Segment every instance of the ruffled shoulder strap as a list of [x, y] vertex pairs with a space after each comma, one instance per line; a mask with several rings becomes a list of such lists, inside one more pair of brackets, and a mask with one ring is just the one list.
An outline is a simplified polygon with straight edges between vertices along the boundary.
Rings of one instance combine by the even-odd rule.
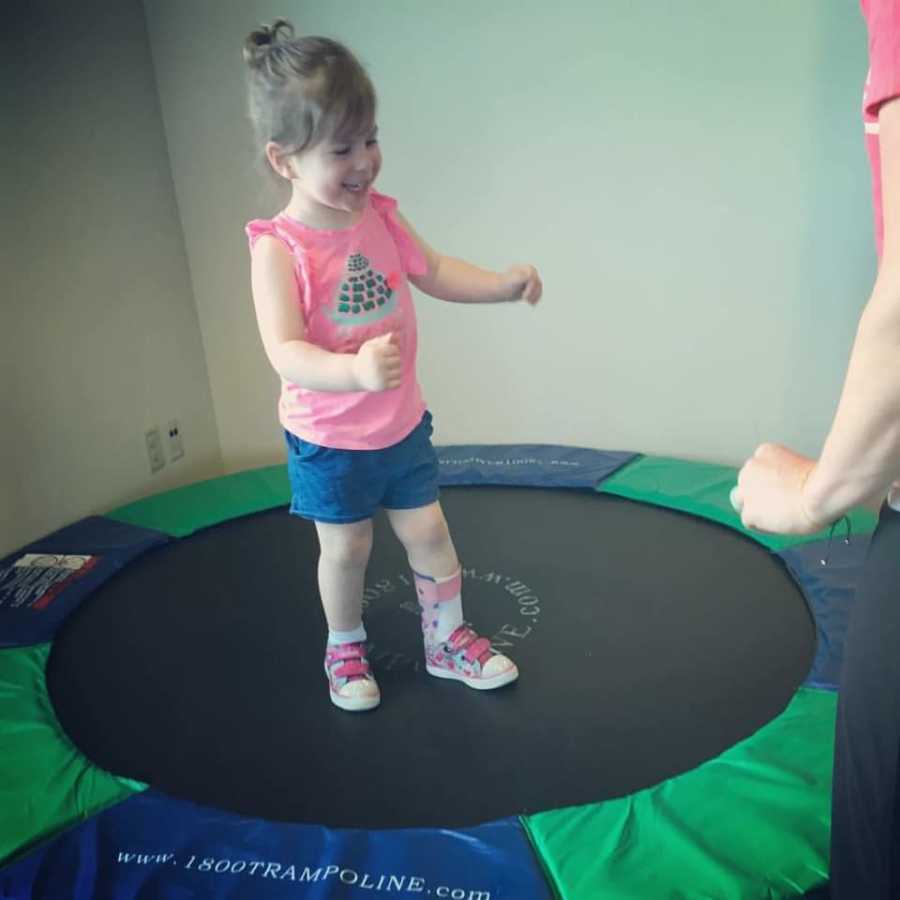
[[393, 198], [370, 190], [370, 202], [375, 211], [385, 223], [398, 249], [402, 265], [407, 274], [420, 276], [427, 274], [427, 262], [418, 244], [409, 234], [397, 216], [397, 201]]
[[254, 219], [247, 223], [244, 230], [249, 242], [251, 249], [260, 237], [265, 236], [271, 236], [277, 238], [287, 246], [289, 250], [293, 251], [295, 242], [281, 225], [277, 219]]
[[298, 284], [302, 292], [302, 299], [311, 297], [311, 274], [309, 257], [303, 245], [291, 231], [287, 223], [278, 218], [275, 219], [258, 219], [252, 220], [246, 224], [245, 230], [251, 249], [261, 236], [271, 236], [281, 241], [290, 252], [294, 261]]

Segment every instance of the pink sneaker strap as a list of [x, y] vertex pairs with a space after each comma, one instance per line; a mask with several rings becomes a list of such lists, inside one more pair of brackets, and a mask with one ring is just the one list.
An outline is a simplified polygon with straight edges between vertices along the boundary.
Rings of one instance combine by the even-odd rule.
[[463, 652], [466, 659], [470, 662], [477, 660], [483, 665], [493, 653], [490, 642], [487, 638], [479, 636], [468, 624], [465, 623], [452, 632], [447, 642], [454, 652]]
[[335, 666], [333, 670], [334, 677], [345, 678], [364, 677], [368, 675], [370, 668], [367, 661], [359, 659], [353, 659]]
[[453, 599], [461, 593], [462, 581], [462, 572], [459, 568], [455, 574], [443, 579], [437, 579], [414, 572], [414, 579], [418, 596], [420, 603], [427, 604], [437, 603]]
[[471, 662], [477, 660], [484, 663], [491, 654], [491, 647], [490, 642], [487, 638], [479, 637], [466, 648], [465, 653], [466, 658]]
[[453, 631], [445, 642], [450, 645], [455, 652], [466, 648], [473, 641], [479, 636], [469, 624], [464, 622]]
[[326, 655], [330, 663], [341, 660], [360, 659], [365, 657], [365, 648], [361, 643], [329, 644], [326, 650]]
[[343, 644], [327, 645], [325, 663], [329, 677], [333, 680], [343, 679], [347, 680], [371, 677], [371, 668], [367, 659], [365, 642], [353, 642]]

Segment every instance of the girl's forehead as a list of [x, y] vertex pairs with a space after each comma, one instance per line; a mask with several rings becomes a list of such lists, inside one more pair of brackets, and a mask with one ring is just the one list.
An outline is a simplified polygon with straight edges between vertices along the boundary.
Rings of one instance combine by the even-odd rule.
[[377, 129], [377, 124], [374, 117], [366, 117], [366, 120], [344, 122], [337, 126], [326, 130], [323, 136], [323, 142], [340, 143], [352, 143], [356, 141], [369, 138]]

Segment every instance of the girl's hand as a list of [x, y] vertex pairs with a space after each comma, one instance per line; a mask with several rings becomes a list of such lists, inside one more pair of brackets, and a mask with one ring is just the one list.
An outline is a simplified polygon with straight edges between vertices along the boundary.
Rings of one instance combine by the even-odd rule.
[[813, 521], [805, 508], [803, 493], [804, 486], [816, 462], [779, 444], [762, 444], [740, 470], [737, 486], [731, 492], [731, 503], [740, 516], [744, 527], [761, 531], [784, 534], [813, 534], [829, 523]]
[[513, 301], [524, 300], [532, 306], [538, 303], [542, 294], [542, 282], [535, 267], [525, 264], [520, 264], [511, 267], [500, 275], [504, 298]]
[[398, 335], [392, 332], [371, 339], [362, 344], [352, 362], [353, 372], [361, 390], [374, 392], [398, 388], [402, 383], [402, 362]]

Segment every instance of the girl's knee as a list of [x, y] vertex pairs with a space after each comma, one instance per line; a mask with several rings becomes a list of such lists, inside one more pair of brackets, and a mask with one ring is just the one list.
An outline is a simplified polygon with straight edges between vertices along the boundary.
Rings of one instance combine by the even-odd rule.
[[425, 508], [407, 520], [403, 533], [399, 535], [403, 543], [408, 547], [439, 547], [450, 542], [449, 526], [439, 506]]
[[332, 525], [325, 529], [319, 528], [319, 534], [321, 557], [331, 564], [346, 567], [354, 567], [365, 566], [370, 556], [372, 544], [372, 533], [371, 522], [365, 523], [353, 523], [346, 525]]

